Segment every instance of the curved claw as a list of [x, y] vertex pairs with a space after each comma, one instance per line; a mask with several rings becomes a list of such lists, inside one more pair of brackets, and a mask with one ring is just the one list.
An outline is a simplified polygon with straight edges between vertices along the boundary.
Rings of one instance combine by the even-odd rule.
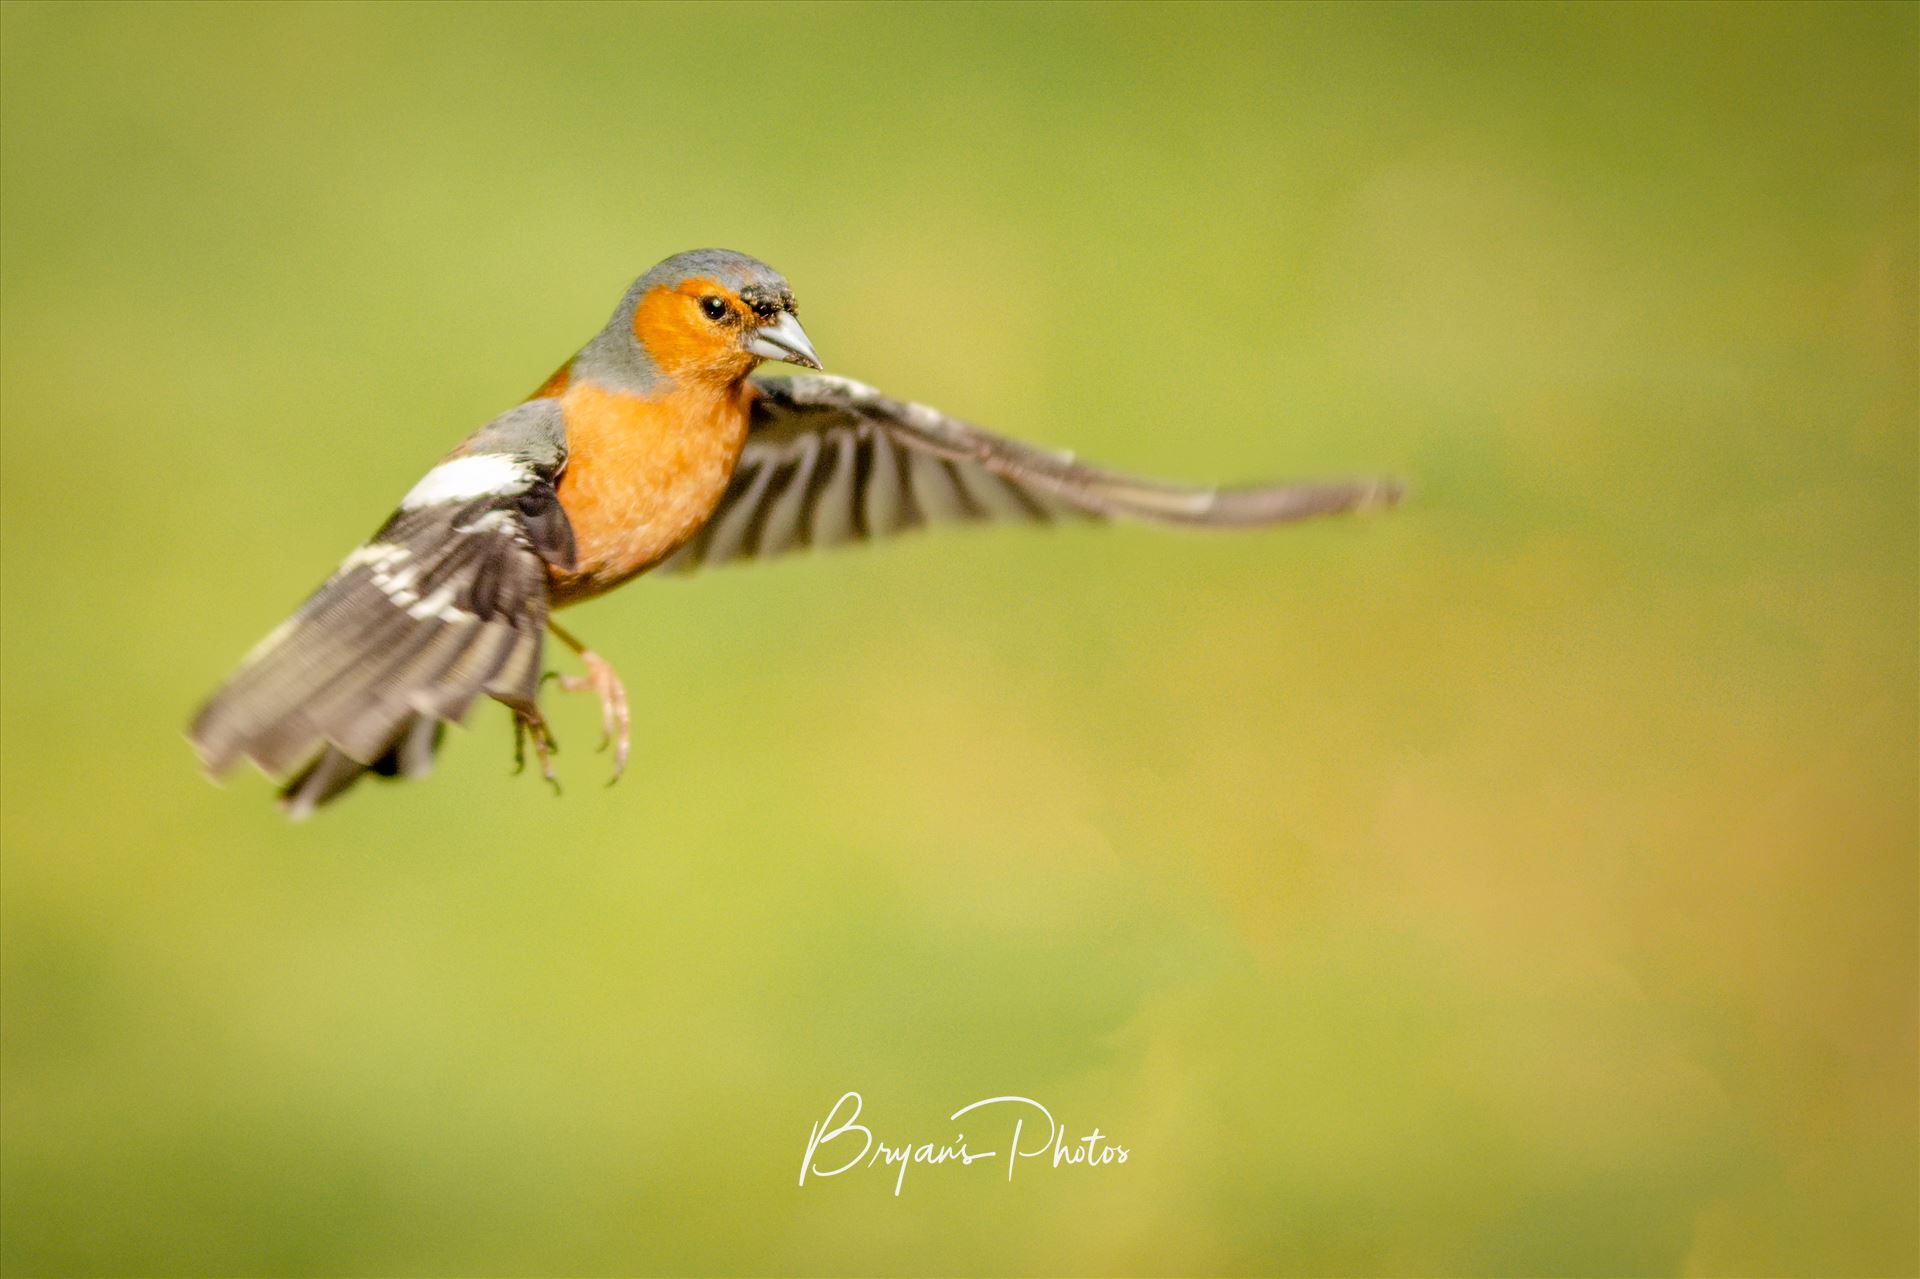
[[525, 770], [525, 746], [528, 739], [532, 741], [543, 779], [552, 786], [556, 795], [560, 794], [561, 788], [552, 766], [551, 755], [557, 751], [557, 745], [553, 740], [545, 722], [536, 709], [530, 710], [514, 709], [515, 751], [515, 775]]
[[587, 673], [582, 676], [561, 676], [558, 682], [563, 691], [591, 691], [599, 696], [604, 737], [598, 749], [605, 750], [610, 744], [614, 749], [614, 769], [608, 784], [618, 780], [623, 773], [630, 754], [630, 713], [626, 690], [609, 663], [590, 650], [582, 650], [579, 655]]

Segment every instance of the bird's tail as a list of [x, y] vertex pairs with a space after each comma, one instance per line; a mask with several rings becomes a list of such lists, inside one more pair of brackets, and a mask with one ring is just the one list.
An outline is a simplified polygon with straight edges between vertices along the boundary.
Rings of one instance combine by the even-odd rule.
[[284, 784], [278, 797], [282, 809], [291, 820], [303, 820], [321, 806], [333, 800], [367, 774], [390, 779], [397, 778], [415, 779], [429, 775], [444, 734], [446, 721], [416, 715], [403, 723], [397, 743], [377, 760], [364, 764], [335, 747], [327, 746], [314, 761]]

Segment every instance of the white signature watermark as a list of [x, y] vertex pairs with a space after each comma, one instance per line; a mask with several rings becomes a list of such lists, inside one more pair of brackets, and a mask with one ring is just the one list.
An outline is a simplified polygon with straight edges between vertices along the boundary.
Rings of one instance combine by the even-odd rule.
[[863, 1102], [859, 1092], [847, 1091], [810, 1131], [798, 1181], [803, 1187], [810, 1177], [825, 1178], [864, 1168], [896, 1168], [894, 1194], [900, 1195], [909, 1164], [966, 1166], [1003, 1159], [1008, 1181], [1022, 1160], [1047, 1159], [1046, 1167], [1102, 1167], [1127, 1163], [1131, 1151], [1115, 1143], [1097, 1127], [1075, 1139], [1038, 1100], [1015, 1096], [996, 1096], [971, 1103], [952, 1113], [948, 1122], [957, 1123], [968, 1114], [987, 1131], [1007, 1136], [1003, 1149], [973, 1149], [964, 1131], [957, 1131], [950, 1142], [893, 1143], [877, 1137], [872, 1128], [859, 1122]]

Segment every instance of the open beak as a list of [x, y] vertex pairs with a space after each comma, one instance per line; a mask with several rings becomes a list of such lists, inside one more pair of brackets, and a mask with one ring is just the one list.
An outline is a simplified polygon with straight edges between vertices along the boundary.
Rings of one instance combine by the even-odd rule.
[[815, 370], [822, 370], [822, 365], [811, 343], [795, 316], [783, 311], [776, 321], [757, 328], [746, 348], [748, 352], [761, 358], [791, 363]]

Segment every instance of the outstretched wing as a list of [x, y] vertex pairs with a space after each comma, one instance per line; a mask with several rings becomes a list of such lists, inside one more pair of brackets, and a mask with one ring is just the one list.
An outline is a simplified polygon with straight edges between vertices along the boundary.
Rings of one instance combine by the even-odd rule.
[[1386, 505], [1399, 500], [1400, 484], [1387, 478], [1344, 479], [1234, 488], [1197, 487], [1132, 476], [988, 432], [923, 405], [895, 401], [853, 380], [821, 375], [759, 380], [749, 437], [727, 491], [704, 528], [656, 571], [678, 571], [805, 548], [864, 541], [935, 523], [996, 520], [1125, 519], [1201, 527], [1255, 527]]
[[565, 460], [563, 428], [553, 401], [533, 401], [497, 418], [423, 478], [388, 521], [285, 622], [262, 642], [195, 718], [189, 733], [206, 769], [217, 776], [245, 756], [275, 778], [290, 778], [283, 798], [291, 815], [302, 816], [343, 790], [367, 770], [414, 775], [426, 771], [442, 724], [459, 721], [481, 693], [530, 711], [537, 692], [547, 608], [547, 564], [573, 566], [573, 537], [552, 485]]

